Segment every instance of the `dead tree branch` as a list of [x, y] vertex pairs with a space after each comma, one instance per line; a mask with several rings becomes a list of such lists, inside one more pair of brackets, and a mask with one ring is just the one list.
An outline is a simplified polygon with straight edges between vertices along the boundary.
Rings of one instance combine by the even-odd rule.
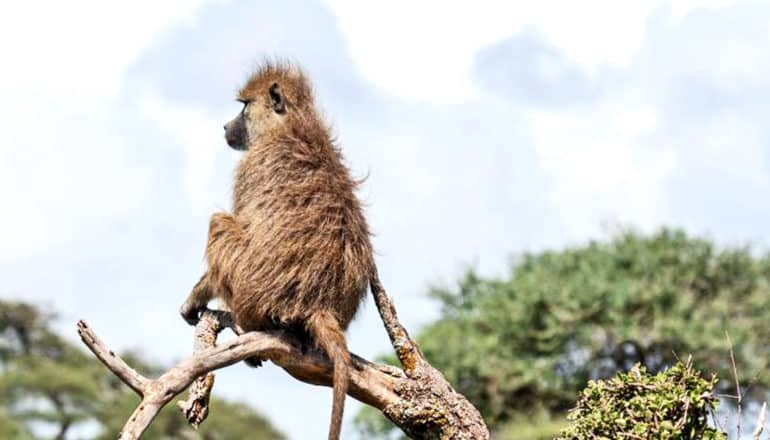
[[[200, 425], [206, 418], [208, 414], [208, 404], [215, 377], [214, 372], [209, 372], [202, 376], [196, 378], [190, 388], [188, 399], [183, 401], [178, 401], [178, 406], [190, 425], [197, 430]], [[206, 320], [206, 322], [201, 322], [196, 326], [194, 348], [194, 353], [198, 353], [215, 345], [218, 334], [226, 327], [232, 325], [229, 321], [229, 315], [213, 312], [202, 315], [201, 321]]]
[[[295, 336], [283, 331], [242, 333], [232, 323], [229, 313], [218, 311], [205, 311], [196, 328], [195, 352], [193, 356], [179, 363], [154, 380], [144, 377], [129, 366], [103, 343], [83, 320], [78, 323], [78, 333], [85, 344], [105, 366], [142, 397], [142, 401], [130, 417], [119, 435], [120, 440], [138, 439], [163, 407], [192, 384], [189, 399], [178, 404], [194, 428], [204, 420], [208, 411], [208, 400], [213, 382], [212, 371], [252, 357], [268, 359], [285, 370], [296, 379], [314, 385], [332, 386], [333, 366], [323, 352], [305, 347]], [[479, 412], [465, 398], [454, 390], [440, 373], [426, 361], [418, 347], [398, 321], [393, 304], [381, 288], [375, 290], [375, 300], [391, 340], [404, 369], [372, 363], [353, 354], [348, 395], [378, 409], [409, 436], [418, 439], [489, 439], [489, 432]], [[218, 333], [229, 326], [239, 337], [225, 343], [215, 344]]]

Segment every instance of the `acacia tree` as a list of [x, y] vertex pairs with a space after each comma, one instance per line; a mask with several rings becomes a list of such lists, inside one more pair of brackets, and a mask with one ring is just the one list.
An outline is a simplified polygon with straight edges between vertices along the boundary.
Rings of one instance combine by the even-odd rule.
[[97, 377], [105, 375], [93, 367], [84, 354], [67, 343], [49, 329], [47, 324], [53, 316], [40, 312], [34, 305], [0, 300], [0, 360], [2, 367], [0, 378], [0, 395], [6, 417], [14, 419], [16, 427], [25, 436], [31, 434], [27, 427], [31, 423], [49, 425], [56, 439], [64, 439], [72, 426], [89, 419], [98, 405], [99, 389]]
[[[29, 304], [0, 300], [0, 438], [24, 440], [38, 438], [48, 431], [54, 439], [67, 439], [75, 427], [88, 424], [97, 426], [96, 438], [113, 438], [123, 424], [123, 414], [129, 413], [138, 402], [138, 398], [78, 348], [63, 339], [50, 329], [49, 323], [54, 317]], [[283, 439], [284, 435], [273, 427], [268, 420], [245, 405], [218, 399], [214, 404], [219, 410], [197, 434], [170, 408], [160, 414], [146, 437], [156, 439], [198, 438], [207, 440], [248, 438], [261, 439]], [[149, 374], [157, 374], [162, 369], [145, 361], [137, 354], [126, 353], [124, 357]], [[32, 426], [45, 428], [33, 431]]]
[[[734, 344], [736, 362], [750, 386], [742, 390], [746, 401], [763, 400], [770, 386], [770, 283], [770, 257], [760, 257], [748, 247], [720, 248], [707, 239], [692, 237], [677, 229], [663, 229], [650, 235], [625, 230], [606, 240], [564, 250], [525, 254], [513, 260], [508, 275], [498, 278], [483, 278], [469, 270], [454, 287], [435, 288], [429, 293], [441, 303], [443, 317], [425, 328], [417, 338], [428, 360], [477, 406], [493, 429], [499, 430], [500, 438], [552, 438], [563, 424], [563, 412], [572, 406], [589, 379], [605, 379], [638, 363], [654, 374], [692, 354], [696, 369], [732, 378], [726, 332]], [[366, 410], [358, 418], [358, 427], [370, 437], [390, 432], [393, 427]], [[732, 381], [719, 381], [716, 392], [736, 394]], [[535, 420], [537, 427], [525, 432], [529, 421]]]

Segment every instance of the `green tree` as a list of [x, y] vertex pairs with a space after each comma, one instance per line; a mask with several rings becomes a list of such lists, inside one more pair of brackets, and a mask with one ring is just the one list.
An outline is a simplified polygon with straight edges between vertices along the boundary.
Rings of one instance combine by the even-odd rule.
[[89, 419], [99, 404], [99, 390], [103, 375], [85, 355], [51, 331], [47, 323], [54, 317], [39, 311], [32, 305], [16, 302], [0, 301], [0, 360], [2, 367], [0, 378], [0, 400], [7, 416], [26, 427], [32, 423], [52, 425], [56, 430], [55, 439], [64, 439], [72, 426]]
[[[101, 439], [114, 438], [138, 403], [140, 399], [95, 359], [55, 334], [48, 325], [54, 317], [29, 304], [0, 300], [0, 438], [25, 440], [39, 437], [31, 427], [45, 425], [53, 428], [55, 439], [67, 439], [75, 426], [96, 425], [99, 432], [94, 437]], [[211, 401], [211, 412], [199, 431], [192, 430], [175, 407], [171, 405], [164, 409], [147, 432], [146, 437], [156, 439], [199, 439], [210, 440], [263, 439], [284, 439], [284, 435], [275, 429], [268, 420], [246, 405], [215, 398]], [[135, 353], [125, 353], [124, 358], [144, 374], [157, 375], [163, 370], [159, 366], [150, 364]]]
[[30, 431], [22, 424], [13, 419], [6, 413], [4, 408], [0, 408], [0, 438], [4, 439], [27, 440], [32, 440], [33, 437]]
[[[732, 378], [725, 336], [728, 332], [735, 346], [736, 362], [747, 377], [753, 378], [747, 399], [763, 397], [770, 386], [770, 325], [770, 257], [756, 257], [748, 247], [719, 249], [709, 240], [691, 237], [681, 230], [663, 229], [649, 236], [626, 230], [606, 240], [560, 251], [525, 254], [513, 261], [508, 277], [485, 279], [469, 270], [454, 288], [435, 288], [430, 292], [442, 305], [442, 317], [419, 333], [418, 340], [431, 363], [442, 371], [454, 386], [478, 407], [491, 427], [508, 439], [521, 439], [508, 426], [517, 421], [555, 416], [562, 417], [589, 380], [605, 379], [638, 363], [654, 374], [692, 354], [697, 369]], [[358, 428], [372, 436], [389, 432], [389, 425], [365, 410], [358, 418]], [[540, 438], [551, 438], [559, 431], [555, 425], [550, 431], [537, 433]], [[727, 382], [718, 383], [718, 392], [726, 392]]]

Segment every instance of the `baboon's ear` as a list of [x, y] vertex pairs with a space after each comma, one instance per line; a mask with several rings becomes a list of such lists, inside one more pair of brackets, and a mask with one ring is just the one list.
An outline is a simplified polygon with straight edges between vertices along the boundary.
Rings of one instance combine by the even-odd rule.
[[269, 92], [273, 109], [277, 113], [281, 114], [285, 112], [285, 100], [280, 88], [278, 84], [275, 83], [270, 86]]

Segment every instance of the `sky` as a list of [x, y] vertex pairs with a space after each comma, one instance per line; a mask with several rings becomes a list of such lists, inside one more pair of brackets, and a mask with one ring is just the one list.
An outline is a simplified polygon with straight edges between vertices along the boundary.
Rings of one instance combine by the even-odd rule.
[[[229, 208], [232, 172], [241, 154], [226, 147], [221, 126], [241, 109], [233, 95], [256, 64], [266, 57], [288, 58], [302, 65], [312, 78], [323, 113], [332, 122], [348, 164], [356, 176], [369, 176], [360, 193], [373, 231], [379, 271], [405, 325], [413, 334], [440, 314], [437, 306], [424, 295], [431, 285], [450, 285], [470, 266], [490, 277], [506, 273], [511, 257], [523, 252], [554, 249], [602, 238], [619, 225], [650, 231], [662, 225], [678, 226], [726, 245], [752, 245], [765, 250], [770, 242], [770, 124], [770, 4], [764, 1], [688, 0], [618, 2], [606, 0], [518, 2], [491, 0], [473, 2], [415, 1], [365, 2], [351, 0], [297, 1], [188, 0], [115, 2], [74, 0], [5, 2], [0, 6], [0, 256], [1, 297], [35, 302], [60, 313], [54, 325], [75, 341], [75, 320], [84, 318], [113, 349], [138, 349], [160, 363], [176, 362], [192, 352], [192, 330], [177, 315], [178, 308], [204, 269], [203, 252], [210, 213]], [[214, 393], [250, 403], [294, 439], [317, 438], [327, 431], [331, 390], [297, 382], [271, 364], [258, 370], [236, 365], [219, 372]], [[388, 340], [370, 299], [348, 333], [351, 351], [370, 358], [389, 350]], [[360, 405], [349, 398], [344, 434], [354, 437], [351, 421]]]

